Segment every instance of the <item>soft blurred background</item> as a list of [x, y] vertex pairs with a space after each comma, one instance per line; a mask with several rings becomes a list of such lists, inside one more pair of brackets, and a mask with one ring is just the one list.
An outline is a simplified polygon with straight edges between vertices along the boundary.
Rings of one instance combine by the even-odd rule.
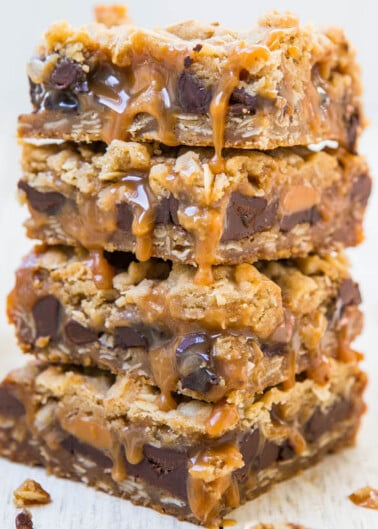
[[[367, 397], [369, 410], [357, 448], [334, 458], [297, 480], [290, 482], [290, 487], [281, 486], [274, 489], [273, 493], [255, 502], [252, 509], [244, 508], [239, 518], [249, 525], [251, 511], [261, 521], [290, 519], [315, 529], [373, 529], [378, 527], [378, 513], [355, 508], [344, 498], [356, 487], [368, 485], [366, 476], [375, 477], [375, 486], [378, 487], [378, 367], [377, 340], [375, 332], [378, 328], [378, 198], [374, 190], [366, 221], [366, 242], [360, 247], [349, 252], [353, 265], [354, 275], [361, 285], [366, 315], [365, 331], [356, 346], [367, 355], [366, 367], [370, 374], [370, 384]], [[3, 1], [2, 5], [2, 22], [0, 34], [1, 63], [0, 70], [0, 271], [0, 377], [9, 368], [23, 361], [15, 345], [12, 329], [7, 325], [4, 313], [6, 295], [12, 285], [15, 268], [32, 243], [24, 238], [21, 223], [26, 214], [16, 202], [16, 183], [20, 174], [15, 134], [17, 114], [30, 110], [25, 64], [32, 54], [41, 33], [52, 21], [65, 18], [75, 25], [91, 21], [94, 0], [29, 0]], [[350, 2], [343, 0], [254, 0], [130, 0], [128, 4], [130, 16], [136, 24], [150, 27], [163, 26], [183, 20], [196, 18], [209, 22], [218, 21], [232, 28], [246, 28], [252, 25], [258, 16], [269, 9], [289, 10], [298, 14], [303, 22], [310, 22], [322, 26], [336, 25], [343, 27], [358, 53], [363, 72], [366, 112], [372, 124], [359, 146], [371, 163], [373, 176], [378, 172], [378, 4], [372, 0], [357, 0]], [[133, 509], [129, 504], [101, 496], [101, 509], [96, 509], [97, 495], [80, 487], [78, 495], [63, 493], [73, 485], [60, 481], [56, 485], [55, 503], [38, 514], [38, 529], [45, 529], [54, 526], [76, 529], [82, 525], [95, 529], [117, 527], [139, 529], [158, 526], [167, 529], [177, 527], [173, 521], [159, 518], [149, 511]], [[0, 461], [0, 528], [13, 527], [11, 519], [10, 483], [3, 479], [7, 471], [11, 476], [15, 467]], [[82, 493], [89, 501], [82, 509]]]

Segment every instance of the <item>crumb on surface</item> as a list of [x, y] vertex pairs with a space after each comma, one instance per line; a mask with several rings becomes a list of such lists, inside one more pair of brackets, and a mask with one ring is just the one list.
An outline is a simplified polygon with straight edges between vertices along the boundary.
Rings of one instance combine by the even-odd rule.
[[30, 479], [26, 479], [13, 493], [14, 497], [14, 501], [17, 507], [23, 507], [27, 505], [37, 505], [46, 504], [51, 502], [51, 498], [49, 493], [43, 489], [41, 485], [37, 482]]
[[27, 510], [23, 510], [23, 511], [17, 514], [15, 520], [15, 525], [16, 529], [33, 529], [33, 525], [31, 513]]

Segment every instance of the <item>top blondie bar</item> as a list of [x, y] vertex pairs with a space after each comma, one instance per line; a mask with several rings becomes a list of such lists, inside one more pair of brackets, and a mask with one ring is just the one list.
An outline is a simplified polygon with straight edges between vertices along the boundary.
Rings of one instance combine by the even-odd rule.
[[352, 152], [364, 123], [361, 105], [360, 71], [353, 52], [341, 29], [318, 30], [311, 26], [301, 26], [294, 14], [271, 12], [260, 18], [256, 26], [249, 31], [234, 31], [215, 23], [206, 25], [192, 20], [163, 29], [152, 30], [135, 27], [122, 16], [122, 11], [113, 6], [96, 10], [97, 22], [76, 28], [63, 21], [52, 25], [45, 34], [35, 56], [28, 65], [33, 111], [19, 117], [19, 133], [21, 137], [59, 139], [90, 142], [99, 140], [109, 144], [112, 140], [157, 141], [167, 145], [215, 146], [214, 165], [219, 167], [222, 147], [254, 149], [271, 149], [282, 146], [307, 145], [333, 139]]

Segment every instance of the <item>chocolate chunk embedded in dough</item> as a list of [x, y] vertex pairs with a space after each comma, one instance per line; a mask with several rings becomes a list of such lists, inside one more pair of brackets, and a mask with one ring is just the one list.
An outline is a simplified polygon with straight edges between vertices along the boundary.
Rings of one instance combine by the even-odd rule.
[[18, 183], [18, 188], [25, 192], [28, 201], [31, 207], [38, 212], [43, 213], [49, 216], [55, 215], [62, 207], [66, 200], [64, 196], [58, 192], [48, 191], [50, 192], [41, 192], [37, 190], [30, 186], [27, 182], [20, 180]]
[[362, 174], [355, 180], [352, 186], [351, 194], [351, 198], [353, 201], [357, 201], [364, 205], [366, 205], [371, 192], [372, 184], [371, 177], [367, 174]]
[[0, 390], [0, 415], [7, 417], [11, 417], [18, 418], [25, 414], [25, 409], [22, 403], [16, 398], [11, 394], [11, 389], [6, 382], [2, 384]]
[[88, 87], [86, 79], [86, 75], [80, 66], [80, 65], [66, 58], [59, 61], [50, 75], [49, 82], [56, 90], [65, 90], [70, 87], [76, 91], [86, 92], [88, 91]]
[[226, 212], [225, 225], [221, 241], [224, 242], [232, 240], [239, 240], [249, 236], [257, 232], [263, 231], [272, 227], [275, 221], [278, 204], [277, 201], [268, 204], [267, 200], [261, 197], [249, 197], [237, 192], [233, 192]]
[[135, 465], [126, 462], [127, 472], [131, 475], [139, 477], [148, 483], [166, 490], [180, 498], [187, 499], [188, 457], [188, 452], [169, 448], [160, 448], [150, 445], [144, 445], [143, 451], [144, 459], [139, 463]]
[[184, 70], [179, 77], [177, 85], [177, 97], [179, 105], [183, 111], [189, 113], [206, 114], [208, 111], [212, 96], [212, 92], [210, 88], [203, 85], [201, 81], [190, 72], [186, 70]]
[[311, 208], [283, 216], [280, 223], [280, 229], [283, 233], [291, 230], [297, 225], [303, 223], [308, 223], [312, 226], [321, 220], [321, 215], [317, 207], [313, 206]]
[[147, 348], [147, 340], [145, 336], [139, 331], [130, 327], [116, 327], [114, 334], [114, 346], [122, 348], [139, 347]]
[[207, 368], [203, 367], [198, 369], [181, 378], [181, 383], [183, 388], [192, 390], [202, 394], [205, 394], [210, 391], [213, 386], [220, 384], [221, 380], [219, 376]]
[[86, 344], [91, 343], [97, 340], [98, 336], [98, 332], [88, 327], [82, 325], [78, 322], [72, 319], [70, 319], [65, 326], [65, 332], [68, 339], [72, 342], [78, 345], [82, 345]]
[[342, 308], [348, 305], [359, 305], [362, 300], [358, 284], [351, 279], [347, 278], [342, 281], [339, 290], [339, 298], [342, 304]]
[[47, 295], [36, 302], [32, 310], [35, 326], [35, 334], [36, 338], [41, 337], [49, 337], [53, 339], [57, 338], [60, 322], [61, 305], [58, 299], [51, 295]]
[[119, 229], [128, 233], [131, 233], [133, 218], [133, 213], [131, 208], [127, 202], [123, 202], [116, 205], [117, 210], [116, 215], [117, 213], [117, 218], [116, 222]]

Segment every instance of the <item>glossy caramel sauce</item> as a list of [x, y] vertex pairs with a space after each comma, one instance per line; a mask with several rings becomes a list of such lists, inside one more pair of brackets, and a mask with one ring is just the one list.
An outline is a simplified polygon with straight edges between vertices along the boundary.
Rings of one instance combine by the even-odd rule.
[[229, 430], [236, 426], [240, 419], [238, 410], [233, 404], [229, 404], [221, 402], [214, 406], [206, 422], [206, 431], [208, 435], [216, 437], [220, 436], [224, 432]]
[[114, 269], [105, 258], [101, 250], [90, 250], [87, 262], [91, 270], [93, 275], [93, 279], [98, 289], [111, 289], [112, 287], [113, 278], [115, 274], [115, 270]]
[[362, 507], [375, 510], [378, 510], [378, 489], [373, 488], [369, 486], [360, 489], [350, 495], [349, 499], [355, 504]]
[[[232, 470], [243, 467], [244, 463], [242, 457], [237, 447], [233, 444], [226, 444], [218, 447], [210, 448], [206, 448], [195, 455], [190, 461], [187, 489], [189, 506], [194, 515], [200, 520], [205, 523], [215, 525], [220, 522], [219, 515], [219, 511], [222, 505], [222, 498], [226, 505], [230, 507], [235, 507], [239, 505], [239, 493], [237, 484], [235, 479], [232, 475]], [[212, 468], [222, 468], [223, 465], [229, 465], [231, 471], [214, 479], [208, 475]]]

